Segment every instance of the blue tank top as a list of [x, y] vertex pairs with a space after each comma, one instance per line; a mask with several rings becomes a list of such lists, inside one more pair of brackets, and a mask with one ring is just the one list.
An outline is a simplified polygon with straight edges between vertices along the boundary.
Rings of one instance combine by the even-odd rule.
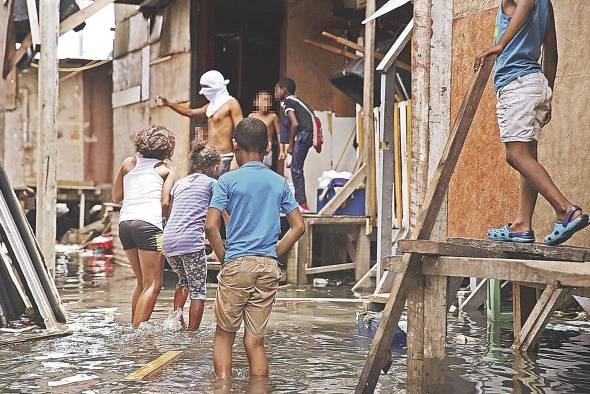
[[[519, 77], [533, 73], [543, 71], [539, 62], [541, 54], [541, 50], [549, 24], [550, 16], [550, 8], [549, 0], [536, 0], [534, 7], [528, 19], [520, 30], [497, 58], [494, 69], [494, 86], [497, 91]], [[499, 0], [500, 4], [498, 11], [494, 39], [496, 44], [505, 32], [512, 18], [504, 14], [502, 4], [502, 0]]]

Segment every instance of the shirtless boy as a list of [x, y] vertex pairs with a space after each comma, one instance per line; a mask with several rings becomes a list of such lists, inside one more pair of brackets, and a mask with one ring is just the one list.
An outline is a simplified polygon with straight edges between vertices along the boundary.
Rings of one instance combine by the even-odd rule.
[[211, 70], [203, 74], [200, 79], [200, 83], [201, 89], [199, 93], [206, 97], [209, 103], [199, 108], [190, 108], [180, 104], [170, 102], [165, 97], [159, 96], [156, 98], [158, 106], [165, 106], [184, 116], [191, 117], [208, 121], [208, 137], [207, 144], [213, 147], [221, 153], [222, 173], [229, 171], [231, 163], [234, 157], [232, 140], [235, 127], [243, 118], [242, 111], [239, 102], [227, 92], [227, 86], [230, 81], [225, 79], [219, 71]]
[[269, 168], [272, 166], [272, 148], [273, 134], [276, 134], [278, 139], [280, 127], [278, 115], [272, 111], [272, 97], [269, 91], [258, 91], [254, 100], [254, 111], [248, 116], [250, 117], [262, 120], [266, 126], [268, 131], [268, 143], [267, 152], [262, 162]]

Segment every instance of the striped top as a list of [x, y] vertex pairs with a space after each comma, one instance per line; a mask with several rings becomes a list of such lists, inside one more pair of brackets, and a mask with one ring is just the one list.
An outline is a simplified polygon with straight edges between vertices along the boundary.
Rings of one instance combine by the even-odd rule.
[[204, 250], [204, 224], [215, 180], [203, 174], [195, 173], [181, 179], [173, 187], [171, 193], [173, 199], [170, 217], [164, 230], [163, 254], [168, 257], [194, 253]]

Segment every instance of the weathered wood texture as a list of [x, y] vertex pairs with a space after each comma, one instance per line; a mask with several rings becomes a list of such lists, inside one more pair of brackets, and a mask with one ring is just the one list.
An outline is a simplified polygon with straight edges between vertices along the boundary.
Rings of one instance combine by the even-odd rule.
[[[454, 124], [436, 172], [426, 194], [416, 226], [412, 232], [411, 239], [428, 239], [433, 228], [457, 161], [491, 71], [495, 58], [489, 57], [473, 78], [471, 88], [465, 98]], [[399, 272], [394, 281], [389, 302], [385, 306], [384, 314], [373, 341], [356, 389], [357, 392], [373, 392], [381, 369], [388, 357], [388, 346], [384, 345], [390, 343], [393, 335], [395, 326], [399, 320], [407, 297], [407, 293], [410, 285], [415, 282], [417, 274], [420, 270], [421, 260], [419, 256], [410, 254], [404, 254]]]
[[47, 0], [40, 3], [41, 39], [42, 49], [39, 64], [38, 98], [39, 102], [38, 107], [40, 111], [39, 122], [39, 136], [37, 145], [38, 155], [37, 165], [36, 214], [36, 235], [41, 250], [51, 275], [55, 275], [56, 210], [55, 206], [57, 197], [57, 151], [56, 142], [58, 135], [57, 121], [58, 101], [58, 63], [57, 44], [59, 33], [59, 0]]
[[[503, 258], [487, 258], [443, 256], [439, 258], [438, 262], [430, 264], [424, 264], [419, 272], [426, 275], [463, 276], [504, 280], [516, 282], [539, 283], [544, 284], [558, 280], [562, 286], [586, 288], [590, 286], [590, 265], [572, 261], [537, 260], [527, 260]], [[400, 271], [406, 266], [395, 259], [385, 258], [384, 267], [395, 272]]]
[[524, 322], [526, 322], [534, 307], [536, 302], [536, 289], [534, 288], [523, 286], [517, 282], [512, 282], [513, 313], [513, 329], [515, 342], [520, 335]]
[[[362, 157], [363, 163], [367, 164], [367, 179], [365, 191], [365, 214], [371, 218], [373, 224], [377, 216], [376, 197], [375, 133], [374, 114], [375, 59], [374, 55], [375, 45], [375, 25], [376, 21], [372, 20], [365, 24], [364, 37], [364, 67], [363, 90], [363, 140], [364, 138]], [[367, 0], [365, 9], [366, 17], [370, 16], [375, 12], [376, 6], [376, 0]]]

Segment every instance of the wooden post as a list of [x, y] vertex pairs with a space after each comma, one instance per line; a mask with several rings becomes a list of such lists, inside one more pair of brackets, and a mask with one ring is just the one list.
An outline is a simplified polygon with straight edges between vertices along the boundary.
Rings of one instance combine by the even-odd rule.
[[51, 274], [55, 276], [56, 205], [57, 195], [57, 180], [56, 165], [57, 151], [56, 147], [57, 133], [58, 83], [58, 63], [57, 44], [59, 33], [59, 0], [45, 0], [40, 3], [41, 48], [38, 77], [38, 97], [39, 121], [37, 147], [37, 182], [36, 211], [36, 235], [47, 266]]
[[377, 261], [376, 282], [378, 283], [381, 277], [382, 272], [381, 261], [383, 257], [391, 255], [392, 251], [393, 231], [393, 213], [394, 157], [393, 153], [394, 147], [394, 136], [393, 136], [394, 124], [394, 107], [395, 99], [394, 101], [396, 71], [395, 67], [390, 67], [385, 74], [381, 74], [381, 89], [383, 116], [379, 153], [380, 181], [378, 204], [377, 249]]
[[13, 0], [9, 0], [6, 4], [0, 2], [0, 161], [4, 161], [5, 129], [6, 92], [6, 81], [4, 77], [7, 73], [2, 72], [6, 66], [6, 59], [9, 45], [11, 45], [11, 40], [10, 33], [13, 26], [12, 20]]
[[366, 233], [367, 233], [366, 225], [359, 225], [357, 231], [357, 235], [355, 255], [354, 259], [355, 267], [355, 280], [358, 281], [370, 270], [370, 247], [371, 243], [370, 238]]
[[[375, 42], [375, 20], [365, 23], [364, 48], [365, 46], [363, 89], [363, 137], [364, 141], [363, 152], [363, 162], [368, 165], [368, 169], [366, 185], [365, 208], [366, 213], [371, 219], [371, 225], [375, 224], [377, 211], [376, 202], [376, 178], [375, 145], [374, 120], [373, 112], [374, 104], [374, 88], [375, 60], [374, 56]], [[375, 12], [376, 6], [376, 0], [366, 0], [366, 17], [370, 16]]]
[[513, 312], [513, 322], [515, 345], [519, 347], [520, 343], [518, 343], [522, 328], [522, 327], [527, 320], [536, 303], [536, 289], [534, 288], [523, 286], [516, 282], [512, 282]]

